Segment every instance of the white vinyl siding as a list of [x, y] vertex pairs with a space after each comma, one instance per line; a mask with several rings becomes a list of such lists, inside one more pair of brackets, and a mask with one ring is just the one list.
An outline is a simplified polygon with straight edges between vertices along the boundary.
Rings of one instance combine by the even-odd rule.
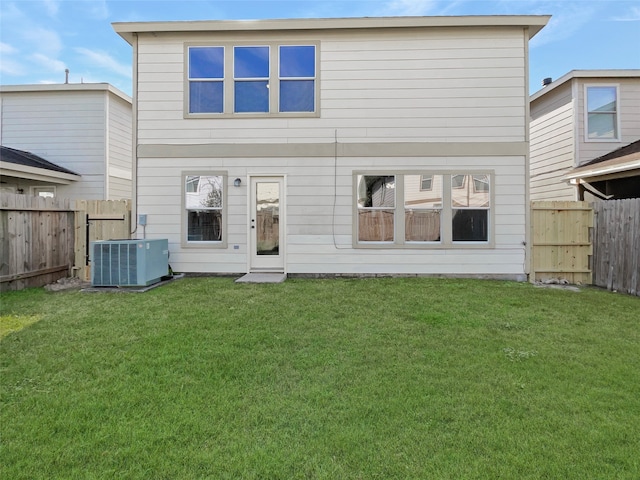
[[[468, 142], [517, 142], [525, 139], [525, 41], [521, 30], [463, 29], [436, 29], [425, 31], [421, 38], [410, 32], [385, 33], [367, 32], [309, 33], [305, 35], [289, 32], [266, 32], [257, 39], [251, 35], [230, 34], [229, 42], [261, 44], [273, 42], [306, 44], [318, 41], [320, 59], [316, 82], [320, 95], [320, 118], [274, 118], [268, 120], [251, 118], [201, 119], [184, 118], [184, 37], [177, 34], [141, 35], [139, 47], [139, 143], [144, 144], [170, 143], [179, 144], [218, 143], [288, 143], [333, 142], [337, 129], [340, 140], [347, 142], [449, 141]], [[214, 39], [203, 33], [189, 36], [189, 43], [215, 43]]]
[[573, 120], [574, 112], [573, 103], [570, 102], [536, 119], [531, 121], [530, 176], [530, 192], [531, 200], [577, 200], [577, 189], [569, 184], [561, 178], [574, 167], [574, 127]]
[[[476, 171], [478, 167], [479, 157], [420, 157], [340, 158], [336, 171], [333, 158], [254, 158], [248, 159], [184, 158], [179, 160], [164, 158], [143, 158], [139, 160], [138, 212], [149, 215], [146, 233], [149, 238], [169, 238], [172, 267], [175, 271], [241, 273], [246, 272], [248, 243], [247, 198], [246, 178], [252, 174], [268, 175], [286, 172], [287, 182], [287, 272], [293, 273], [360, 274], [385, 273], [428, 274], [523, 275], [525, 260], [525, 210], [524, 157], [481, 157], [482, 167], [494, 172], [492, 206], [493, 248], [458, 245], [453, 249], [386, 249], [382, 255], [381, 250], [353, 248], [353, 172], [370, 170], [388, 170], [390, 165], [401, 165], [408, 170], [434, 170]], [[195, 171], [227, 170], [227, 248], [219, 251], [186, 249], [181, 247], [181, 172], [184, 164]], [[231, 186], [235, 177], [244, 179], [240, 188]]]
[[[67, 185], [56, 185], [56, 196], [74, 199], [88, 199], [131, 198], [132, 131], [131, 118], [131, 104], [105, 89], [83, 90], [81, 85], [75, 90], [58, 90], [46, 91], [47, 86], [43, 86], [44, 91], [5, 91], [1, 92], [2, 110], [2, 145], [36, 154], [53, 163], [81, 175], [81, 180]], [[117, 171], [114, 175], [117, 179], [113, 181], [108, 170], [113, 165]]]

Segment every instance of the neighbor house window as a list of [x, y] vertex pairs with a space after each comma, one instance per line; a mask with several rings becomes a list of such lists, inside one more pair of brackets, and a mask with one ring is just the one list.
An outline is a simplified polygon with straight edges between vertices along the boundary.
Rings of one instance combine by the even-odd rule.
[[224, 47], [211, 46], [213, 47], [188, 47], [189, 65], [188, 69], [189, 91], [189, 113], [222, 113], [224, 101]]
[[468, 245], [472, 244], [491, 245], [491, 173], [470, 173], [432, 174], [416, 172], [399, 174], [356, 174], [354, 178], [357, 195], [356, 210], [357, 216], [355, 246], [397, 246], [416, 247]]
[[47, 198], [51, 198], [55, 197], [55, 186], [44, 186], [40, 187], [32, 187], [32, 195], [35, 196]]
[[187, 58], [186, 63], [188, 91], [184, 101], [189, 103], [185, 111], [185, 115], [223, 114], [227, 116], [242, 115], [261, 115], [266, 114], [295, 116], [317, 114], [318, 80], [317, 62], [318, 45], [283, 45], [277, 42], [269, 42], [264, 44], [250, 45], [186, 46]]
[[225, 205], [225, 189], [226, 175], [220, 174], [194, 174], [183, 174], [183, 199], [185, 230], [185, 238], [187, 244], [222, 244], [225, 233], [224, 209]]
[[618, 90], [617, 86], [586, 86], [586, 123], [587, 141], [615, 141], [619, 140], [619, 128], [618, 121], [619, 117]]

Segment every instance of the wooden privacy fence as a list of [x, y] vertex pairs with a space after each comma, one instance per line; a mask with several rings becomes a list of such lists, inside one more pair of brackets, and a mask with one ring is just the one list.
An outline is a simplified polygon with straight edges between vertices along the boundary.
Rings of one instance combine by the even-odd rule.
[[0, 199], [0, 291], [17, 290], [28, 287], [42, 286], [71, 275], [88, 280], [90, 273], [88, 265], [88, 244], [97, 240], [130, 238], [130, 201], [72, 201], [65, 199], [36, 197], [2, 192]]
[[598, 286], [617, 291], [640, 296], [640, 197], [639, 199], [615, 200], [600, 202], [594, 204], [595, 217], [593, 239], [594, 245], [593, 268], [593, 283]]
[[532, 258], [530, 280], [536, 282], [543, 282], [556, 280], [576, 284], [592, 284], [592, 274], [590, 266], [590, 257], [593, 251], [591, 240], [591, 228], [593, 224], [593, 210], [589, 203], [585, 202], [531, 202], [531, 224]]
[[74, 223], [73, 212], [68, 199], [45, 198], [3, 193], [0, 197], [1, 214], [0, 223], [1, 250], [0, 257], [0, 291], [14, 290], [51, 283], [70, 274], [73, 263], [74, 241]]

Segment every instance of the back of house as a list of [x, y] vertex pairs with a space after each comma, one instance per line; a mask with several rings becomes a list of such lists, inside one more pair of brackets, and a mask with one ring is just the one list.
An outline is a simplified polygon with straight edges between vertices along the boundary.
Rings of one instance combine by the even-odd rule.
[[548, 22], [548, 16], [482, 16], [127, 23], [114, 23], [114, 28], [134, 49], [134, 206], [138, 237], [168, 238], [173, 271], [228, 274], [252, 272], [281, 272], [291, 275], [442, 275], [526, 279], [528, 259], [528, 41]]

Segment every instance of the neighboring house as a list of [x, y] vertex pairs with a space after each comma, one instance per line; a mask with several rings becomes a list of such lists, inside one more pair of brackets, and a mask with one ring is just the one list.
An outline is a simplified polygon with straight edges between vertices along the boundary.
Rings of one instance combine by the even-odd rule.
[[[596, 159], [627, 146], [640, 139], [640, 70], [575, 70], [548, 84], [531, 96], [531, 200], [577, 200], [597, 198], [626, 198], [630, 176], [634, 178], [638, 187], [638, 163], [620, 164], [616, 169], [606, 172], [582, 169]], [[606, 179], [609, 193], [601, 190]]]
[[548, 22], [548, 16], [480, 16], [127, 23], [114, 23], [114, 29], [134, 48], [134, 85], [135, 150], [134, 213], [146, 225], [137, 234], [169, 239], [172, 269], [179, 272], [234, 273], [273, 271], [296, 275], [366, 275], [370, 274], [445, 275], [525, 279], [528, 269], [528, 41]]
[[[132, 195], [132, 106], [130, 97], [108, 84], [58, 84], [54, 85], [30, 85], [0, 86], [0, 145], [23, 153], [22, 157], [8, 156], [8, 151], [3, 151], [3, 157], [0, 161], [0, 173], [2, 177], [2, 190], [18, 193], [89, 200], [130, 199]], [[24, 159], [29, 155], [38, 157], [49, 164], [33, 165]], [[75, 177], [62, 177], [55, 172], [56, 168], [74, 173]]]

